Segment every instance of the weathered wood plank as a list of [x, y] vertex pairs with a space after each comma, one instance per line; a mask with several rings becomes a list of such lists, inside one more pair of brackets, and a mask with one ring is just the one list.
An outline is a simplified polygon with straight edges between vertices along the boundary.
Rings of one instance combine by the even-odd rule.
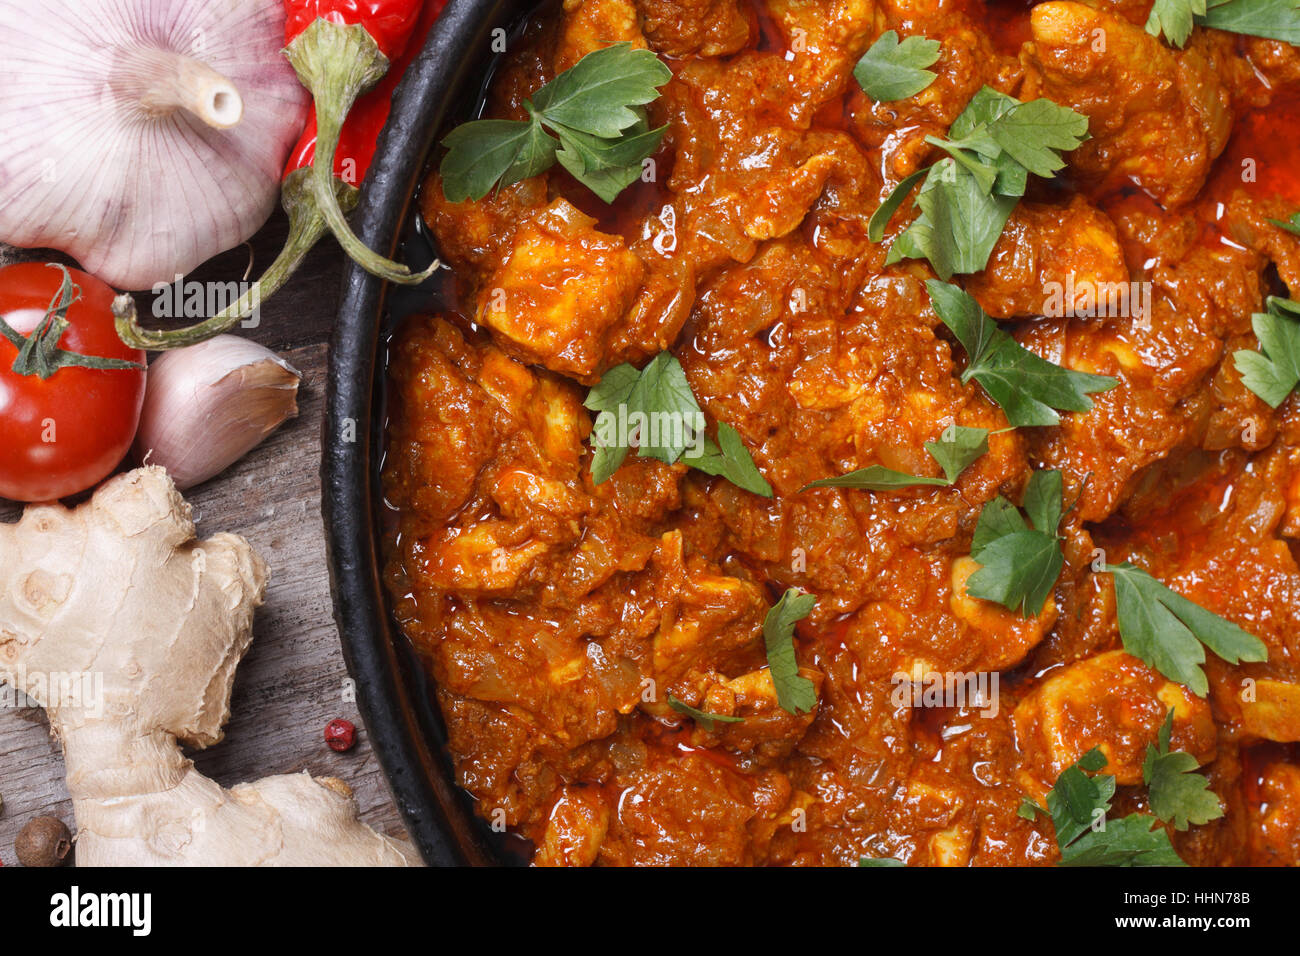
[[[266, 605], [258, 612], [253, 647], [239, 670], [225, 742], [194, 757], [204, 772], [227, 785], [271, 774], [300, 771], [340, 777], [353, 787], [367, 823], [388, 833], [401, 834], [402, 826], [383, 775], [360, 726], [356, 705], [344, 698], [346, 672], [331, 609], [320, 506], [319, 449], [325, 382], [326, 347], [322, 344], [334, 317], [341, 256], [335, 247], [325, 243], [310, 256], [298, 276], [263, 308], [261, 326], [241, 333], [279, 350], [303, 373], [299, 415], [231, 470], [188, 494], [202, 535], [229, 530], [246, 536], [271, 564], [272, 574]], [[0, 793], [6, 804], [0, 816], [0, 861], [13, 865], [13, 838], [30, 817], [46, 813], [72, 821], [58, 745], [51, 741], [43, 712], [33, 709], [0, 709]], [[324, 724], [338, 716], [359, 724], [359, 742], [351, 753], [335, 754], [323, 744]], [[257, 271], [270, 262], [284, 237], [285, 222], [280, 214], [254, 239]], [[243, 272], [248, 250], [234, 250], [192, 275], [194, 279], [226, 277]], [[0, 501], [0, 520], [14, 520], [20, 508]], [[0, 258], [30, 258], [32, 254], [0, 249]]]

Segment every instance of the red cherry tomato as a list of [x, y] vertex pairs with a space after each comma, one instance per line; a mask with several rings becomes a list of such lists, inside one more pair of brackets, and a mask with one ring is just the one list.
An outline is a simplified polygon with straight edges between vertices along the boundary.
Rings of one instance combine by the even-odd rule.
[[[5, 336], [0, 336], [0, 496], [23, 501], [49, 501], [93, 487], [120, 463], [131, 445], [138, 423], [145, 390], [145, 369], [97, 369], [74, 366], [59, 367], [46, 379], [12, 370], [20, 350]], [[69, 326], [57, 342], [58, 349], [83, 355], [145, 363], [145, 353], [125, 345], [116, 334], [111, 308], [114, 292], [107, 284], [80, 270], [68, 269], [73, 283], [80, 288], [80, 298], [67, 309]], [[20, 263], [0, 269], [0, 315], [14, 331], [26, 338], [41, 323], [63, 283], [63, 270], [43, 263]]]

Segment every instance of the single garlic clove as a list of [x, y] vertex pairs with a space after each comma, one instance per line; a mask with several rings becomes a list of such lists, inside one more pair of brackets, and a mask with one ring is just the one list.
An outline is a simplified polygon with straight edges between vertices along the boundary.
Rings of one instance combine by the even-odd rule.
[[296, 396], [301, 374], [269, 349], [234, 335], [222, 335], [199, 344], [167, 352], [150, 365], [143, 410], [134, 448], [139, 461], [164, 467], [179, 489], [189, 489], [220, 473], [250, 451], [286, 419], [297, 414]]

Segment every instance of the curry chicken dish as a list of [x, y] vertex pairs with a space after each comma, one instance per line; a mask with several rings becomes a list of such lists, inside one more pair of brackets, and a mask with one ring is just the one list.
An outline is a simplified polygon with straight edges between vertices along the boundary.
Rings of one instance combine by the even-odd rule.
[[[421, 188], [421, 216], [450, 275], [438, 311], [406, 320], [391, 343], [384, 495], [394, 513], [386, 576], [398, 620], [432, 672], [458, 781], [493, 828], [523, 837], [536, 865], [805, 865], [1300, 864], [1300, 398], [1300, 305], [1300, 178], [1300, 50], [1283, 40], [1217, 28], [1201, 16], [1161, 32], [1149, 0], [982, 3], [978, 0], [571, 0], [541, 8], [517, 31], [481, 103], [483, 135], [534, 136], [494, 182], [468, 186], [451, 153]], [[600, 96], [650, 76], [652, 98], [624, 91], [626, 115], [606, 131], [571, 109], [600, 84], [563, 83], [618, 56]]]

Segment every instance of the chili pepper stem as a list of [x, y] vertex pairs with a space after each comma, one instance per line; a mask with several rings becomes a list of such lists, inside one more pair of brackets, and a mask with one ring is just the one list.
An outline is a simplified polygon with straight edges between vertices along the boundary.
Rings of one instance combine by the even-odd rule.
[[349, 256], [370, 273], [397, 284], [416, 285], [428, 278], [440, 265], [436, 261], [424, 272], [413, 274], [410, 269], [371, 250], [352, 231], [335, 196], [335, 155], [344, 122], [356, 99], [382, 78], [389, 68], [389, 62], [365, 28], [358, 25], [343, 25], [318, 17], [286, 47], [285, 52], [301, 81], [313, 93], [317, 126], [315, 155], [311, 168], [311, 187], [326, 225]]
[[[329, 229], [320, 211], [310, 182], [310, 169], [300, 169], [288, 174], [282, 188], [282, 204], [289, 216], [290, 228], [284, 247], [253, 288], [223, 310], [202, 322], [182, 329], [168, 330], [148, 330], [139, 326], [134, 303], [130, 296], [117, 296], [113, 305], [116, 329], [123, 342], [136, 348], [154, 350], [168, 350], [192, 345], [228, 331], [284, 285], [309, 252]], [[336, 194], [333, 198], [338, 207], [350, 209], [355, 206], [360, 191], [341, 180], [334, 179]]]

